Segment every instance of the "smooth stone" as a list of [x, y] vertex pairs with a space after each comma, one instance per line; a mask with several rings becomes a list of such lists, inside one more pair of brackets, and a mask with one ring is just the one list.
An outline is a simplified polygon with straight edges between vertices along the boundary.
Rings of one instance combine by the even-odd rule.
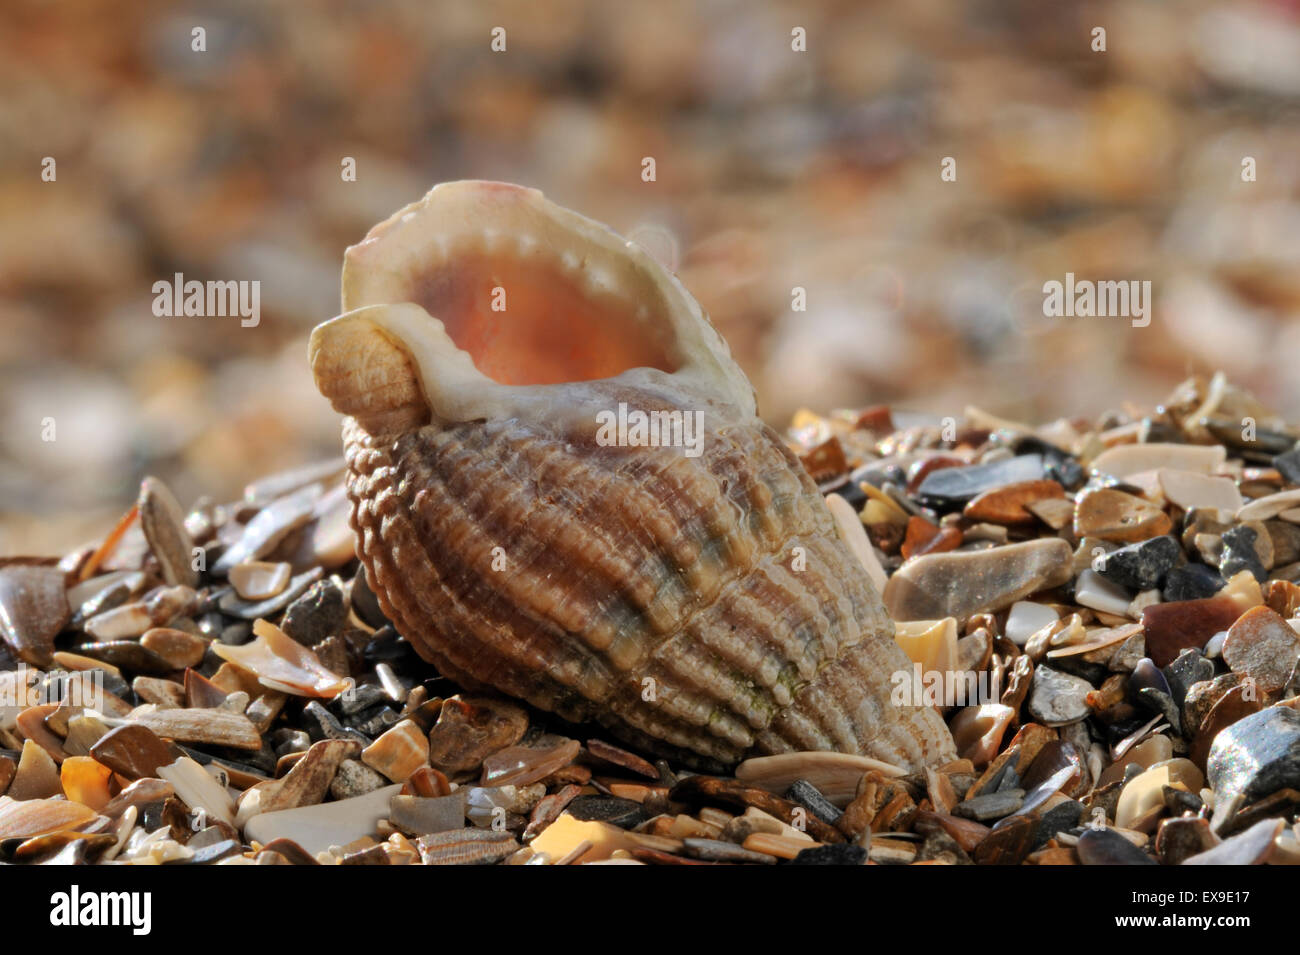
[[1034, 671], [1027, 704], [1031, 716], [1038, 722], [1050, 727], [1059, 727], [1080, 721], [1092, 713], [1087, 701], [1087, 695], [1093, 691], [1092, 685], [1085, 680], [1041, 664]]
[[1226, 580], [1214, 569], [1203, 564], [1190, 563], [1181, 567], [1175, 567], [1168, 572], [1162, 592], [1163, 599], [1168, 602], [1180, 602], [1211, 598], [1226, 585]]
[[[1267, 567], [1271, 566], [1272, 550], [1271, 539], [1266, 533], [1262, 534], [1254, 527], [1241, 525], [1224, 532], [1221, 539], [1223, 545], [1219, 561], [1219, 571], [1222, 576], [1229, 579], [1243, 570], [1249, 571], [1257, 581], [1262, 582], [1268, 578]], [[1261, 548], [1266, 548], [1267, 559], [1261, 552]]]
[[1246, 717], [1254, 714], [1265, 708], [1257, 688], [1247, 680], [1223, 694], [1206, 715], [1193, 741], [1190, 756], [1199, 765], [1206, 765], [1213, 744], [1220, 732]]
[[1138, 661], [1131, 674], [1130, 681], [1130, 687], [1138, 691], [1147, 688], [1154, 688], [1165, 694], [1170, 694], [1170, 686], [1163, 672], [1148, 658], [1144, 658]]
[[1002, 610], [1034, 592], [1065, 584], [1071, 577], [1071, 547], [1065, 540], [1050, 538], [1003, 546], [981, 551], [929, 554], [908, 561], [890, 578], [884, 592], [885, 605], [895, 620], [929, 620], [953, 616], [961, 620], [977, 612]]
[[1285, 788], [1300, 788], [1300, 711], [1280, 706], [1273, 706], [1241, 718], [1220, 731], [1213, 740], [1206, 763], [1208, 780], [1215, 794], [1215, 808], [1212, 825], [1216, 832], [1222, 830], [1242, 805], [1249, 804]]
[[287, 838], [297, 843], [309, 853], [314, 854], [327, 850], [334, 845], [342, 846], [361, 838], [375, 834], [381, 821], [389, 817], [391, 799], [400, 793], [401, 784], [394, 784], [357, 797], [298, 808], [260, 814], [249, 820], [244, 830], [246, 838], [265, 844], [277, 838]]
[[1275, 693], [1286, 686], [1295, 672], [1300, 655], [1300, 637], [1282, 616], [1266, 606], [1258, 606], [1244, 613], [1229, 629], [1222, 651], [1223, 660], [1232, 671], [1255, 681], [1258, 687], [1266, 693]]
[[417, 770], [428, 765], [429, 744], [427, 736], [413, 720], [406, 719], [401, 721], [383, 733], [361, 753], [361, 761], [394, 782], [404, 782]]
[[857, 559], [878, 591], [882, 591], [886, 583], [886, 574], [859, 518], [857, 511], [842, 497], [836, 494], [827, 494], [825, 500], [835, 522], [840, 537]]
[[1059, 613], [1049, 605], [1028, 601], [1017, 601], [1011, 607], [1004, 630], [1004, 636], [1017, 646], [1023, 646], [1033, 634], [1059, 620]]
[[649, 814], [641, 804], [628, 799], [595, 795], [582, 795], [570, 802], [566, 811], [576, 819], [587, 822], [602, 822], [623, 829], [633, 828], [649, 818]]
[[1112, 488], [1101, 488], [1082, 492], [1077, 500], [1073, 527], [1076, 538], [1088, 536], [1121, 543], [1135, 542], [1166, 534], [1172, 529], [1172, 521], [1160, 508], [1140, 497]]
[[1222, 697], [1245, 681], [1243, 676], [1229, 672], [1197, 683], [1189, 687], [1183, 706], [1183, 731], [1190, 736], [1196, 736], [1205, 718]]
[[1162, 820], [1157, 831], [1155, 845], [1156, 853], [1163, 865], [1177, 865], [1194, 856], [1214, 847], [1218, 841], [1211, 830], [1208, 819], [1197, 817], [1178, 817]]
[[177, 670], [198, 666], [202, 661], [207, 650], [208, 642], [201, 638], [185, 631], [172, 628], [160, 627], [147, 630], [140, 640], [140, 645], [156, 654]]
[[996, 754], [1006, 730], [1016, 716], [1016, 710], [1009, 706], [991, 703], [964, 707], [951, 720], [950, 727], [959, 758], [969, 759], [976, 769], [983, 769]]
[[129, 780], [151, 777], [156, 777], [158, 768], [172, 763], [179, 755], [155, 733], [144, 725], [134, 723], [117, 727], [109, 731], [91, 747], [90, 755], [99, 762]]
[[1221, 596], [1211, 598], [1159, 604], [1144, 608], [1142, 617], [1147, 653], [1157, 666], [1164, 667], [1173, 662], [1182, 651], [1188, 648], [1202, 649], [1215, 633], [1229, 628], [1241, 614], [1240, 605], [1230, 597]]
[[1295, 447], [1273, 458], [1272, 464], [1289, 484], [1300, 484], [1300, 443]]
[[1040, 821], [1038, 813], [1031, 814], [1006, 818], [981, 841], [973, 853], [973, 861], [979, 865], [1020, 865], [1032, 849]]
[[465, 825], [466, 790], [460, 790], [452, 794], [438, 797], [425, 797], [410, 795], [397, 795], [391, 798], [389, 821], [409, 836], [418, 836], [461, 828]]
[[1158, 587], [1176, 563], [1182, 551], [1177, 540], [1170, 536], [1163, 535], [1118, 548], [1106, 554], [1100, 563], [1099, 572], [1103, 578], [1121, 586], [1140, 591]]
[[1207, 656], [1192, 649], [1183, 650], [1179, 656], [1162, 671], [1167, 682], [1169, 691], [1176, 705], [1182, 707], [1186, 700], [1188, 692], [1194, 685], [1215, 678], [1215, 665]]
[[288, 606], [281, 629], [284, 633], [305, 646], [313, 646], [344, 629], [347, 621], [348, 608], [342, 588], [333, 578], [325, 578], [314, 583]]
[[1076, 851], [1082, 864], [1087, 865], [1157, 865], [1158, 863], [1145, 852], [1114, 830], [1109, 828], [1100, 829], [1088, 828], [1079, 836]]
[[747, 849], [727, 841], [703, 838], [688, 837], [683, 840], [683, 850], [689, 857], [713, 862], [773, 865], [777, 864], [777, 859], [772, 855]]
[[785, 793], [785, 798], [802, 806], [823, 821], [834, 826], [844, 813], [826, 798], [818, 789], [805, 779], [799, 779], [794, 782]]
[[1033, 525], [1036, 521], [1034, 513], [1028, 509], [1029, 505], [1042, 500], [1064, 498], [1064, 488], [1056, 480], [1033, 480], [1013, 483], [985, 491], [974, 498], [964, 507], [963, 514], [969, 520], [1010, 526]]
[[1283, 830], [1285, 824], [1282, 819], [1264, 819], [1242, 832], [1227, 839], [1215, 847], [1186, 859], [1182, 864], [1187, 865], [1260, 865], [1266, 863], [1274, 848], [1274, 842]]
[[1167, 469], [1157, 471], [1158, 482], [1165, 499], [1186, 511], [1196, 507], [1211, 507], [1234, 513], [1242, 507], [1243, 500], [1235, 482], [1228, 478], [1211, 476], [1190, 471]]
[[1048, 800], [1039, 818], [1032, 845], [1035, 850], [1043, 847], [1045, 843], [1060, 833], [1075, 828], [1086, 813], [1086, 806], [1081, 802], [1061, 796]]
[[1007, 817], [1019, 810], [1024, 803], [1025, 792], [1021, 789], [1011, 788], [977, 796], [959, 803], [954, 809], [954, 815], [981, 822]]
[[942, 468], [928, 473], [916, 491], [916, 496], [938, 504], [950, 505], [963, 504], [980, 494], [991, 489], [1027, 481], [1041, 481], [1045, 476], [1043, 457], [1037, 454], [1028, 454], [984, 464]]
[[1205, 474], [1213, 474], [1227, 461], [1226, 449], [1219, 445], [1202, 446], [1172, 443], [1123, 444], [1105, 450], [1092, 461], [1092, 470], [1121, 478], [1140, 472], [1164, 469], [1184, 470]]
[[330, 795], [336, 800], [348, 799], [363, 795], [388, 786], [389, 782], [385, 777], [358, 760], [345, 759], [340, 765], [330, 786]]
[[1075, 602], [1081, 606], [1118, 616], [1125, 616], [1133, 597], [1127, 589], [1105, 578], [1090, 568], [1082, 572], [1077, 579], [1075, 589]]
[[788, 863], [793, 865], [865, 865], [868, 857], [868, 849], [846, 843], [820, 846], [801, 850]]

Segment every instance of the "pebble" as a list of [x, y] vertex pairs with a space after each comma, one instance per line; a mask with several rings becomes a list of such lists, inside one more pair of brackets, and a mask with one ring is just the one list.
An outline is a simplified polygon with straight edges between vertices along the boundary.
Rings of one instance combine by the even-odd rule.
[[1015, 526], [1035, 525], [1036, 516], [1028, 507], [1043, 500], [1064, 499], [1064, 489], [1058, 481], [1043, 479], [1017, 482], [990, 489], [979, 494], [964, 506], [963, 513], [968, 520]]
[[1300, 658], [1300, 637], [1284, 618], [1266, 606], [1260, 606], [1247, 611], [1232, 624], [1222, 648], [1223, 659], [1231, 670], [1255, 681], [1256, 685], [1265, 693], [1276, 693], [1286, 686], [1295, 672], [1297, 662]]
[[1187, 865], [1258, 865], [1265, 864], [1274, 850], [1274, 843], [1285, 827], [1283, 819], [1267, 819], [1259, 822], [1244, 831], [1225, 840], [1220, 844], [1186, 859], [1182, 864]]
[[842, 811], [832, 803], [811, 783], [805, 779], [799, 779], [794, 782], [784, 794], [785, 798], [802, 806], [823, 821], [831, 825], [835, 825], [843, 815]]
[[341, 631], [347, 623], [348, 608], [342, 588], [336, 578], [325, 578], [314, 583], [288, 606], [280, 628], [285, 634], [305, 646], [312, 646]]
[[1043, 457], [1037, 454], [1027, 454], [983, 464], [943, 468], [929, 472], [917, 487], [916, 496], [937, 506], [963, 504], [984, 492], [1027, 481], [1042, 481], [1045, 477]]
[[386, 731], [361, 752], [361, 761], [394, 782], [404, 782], [419, 769], [429, 765], [429, 741], [427, 736], [413, 720], [407, 719], [401, 721]]
[[605, 823], [623, 829], [631, 829], [646, 821], [650, 817], [642, 805], [632, 800], [594, 795], [579, 795], [568, 804], [567, 811], [576, 819], [589, 822], [594, 821]]
[[1206, 764], [1209, 783], [1215, 794], [1215, 808], [1212, 824], [1215, 831], [1221, 831], [1241, 807], [1285, 788], [1300, 789], [1300, 711], [1282, 706], [1272, 706], [1236, 720], [1216, 734], [1210, 747]]
[[1188, 648], [1201, 649], [1215, 633], [1229, 628], [1242, 613], [1239, 604], [1230, 597], [1219, 596], [1209, 598], [1159, 604], [1146, 607], [1142, 612], [1141, 620], [1144, 631], [1147, 653], [1157, 666], [1164, 667], [1173, 662], [1182, 651]]
[[466, 791], [460, 790], [453, 794], [437, 797], [426, 797], [398, 794], [391, 798], [389, 819], [398, 829], [411, 836], [418, 836], [463, 828], [465, 821]]
[[883, 596], [886, 607], [895, 620], [933, 620], [950, 616], [962, 619], [979, 612], [1001, 610], [1038, 591], [1062, 585], [1070, 579], [1071, 549], [1066, 541], [1058, 539], [1040, 539], [981, 551], [932, 554], [919, 557], [905, 563], [888, 581]]
[[1003, 818], [1016, 812], [1023, 805], [1025, 794], [1023, 789], [1011, 788], [981, 795], [961, 802], [954, 809], [955, 815], [981, 822]]
[[128, 780], [157, 776], [157, 769], [174, 761], [179, 755], [155, 733], [143, 724], [131, 723], [112, 729], [97, 741], [90, 749], [91, 756]]
[[344, 759], [340, 765], [330, 785], [330, 794], [336, 801], [364, 795], [389, 785], [389, 780], [357, 759]]
[[1034, 672], [1027, 703], [1030, 715], [1037, 721], [1048, 727], [1058, 727], [1081, 721], [1092, 711], [1086, 699], [1094, 688], [1087, 681], [1047, 666], [1038, 666]]
[[789, 862], [794, 865], [865, 865], [868, 857], [868, 850], [860, 846], [847, 844], [836, 844], [811, 847], [799, 850]]
[[157, 560], [164, 580], [170, 585], [181, 585], [192, 588], [198, 586], [199, 576], [194, 567], [194, 543], [186, 528], [183, 510], [169, 488], [160, 480], [152, 476], [143, 478], [137, 503], [142, 532], [151, 552]]
[[1172, 521], [1159, 507], [1139, 497], [1111, 488], [1101, 488], [1082, 492], [1077, 500], [1073, 528], [1076, 537], [1094, 537], [1104, 540], [1126, 543], [1139, 541], [1168, 533], [1172, 528]]
[[1211, 598], [1227, 584], [1224, 578], [1215, 570], [1202, 564], [1188, 564], [1168, 570], [1162, 593], [1163, 599], [1167, 602], [1177, 602]]
[[174, 669], [180, 670], [198, 666], [204, 658], [208, 645], [206, 640], [185, 631], [172, 628], [160, 627], [147, 630], [140, 639], [141, 646], [151, 651], [161, 658]]
[[1173, 537], [1162, 535], [1121, 547], [1107, 553], [1099, 565], [1098, 571], [1103, 578], [1123, 587], [1141, 591], [1159, 587], [1182, 553], [1179, 544]]
[[1191, 793], [1198, 792], [1204, 783], [1204, 776], [1190, 760], [1181, 758], [1163, 761], [1145, 770], [1124, 784], [1114, 814], [1115, 825], [1121, 828], [1143, 831], [1149, 831], [1154, 828], [1156, 818], [1165, 811], [1166, 802], [1164, 791], [1165, 787], [1177, 787]]
[[1079, 837], [1076, 849], [1081, 863], [1085, 865], [1154, 865], [1158, 863], [1146, 853], [1123, 836], [1109, 828], [1099, 829], [1087, 828]]
[[1155, 843], [1155, 851], [1161, 863], [1167, 865], [1179, 865], [1188, 859], [1213, 847], [1218, 841], [1212, 832], [1207, 819], [1195, 817], [1178, 817], [1162, 820], [1157, 831]]
[[1222, 549], [1219, 560], [1219, 571], [1222, 576], [1229, 579], [1241, 571], [1249, 571], [1257, 581], [1264, 581], [1269, 576], [1267, 572], [1272, 563], [1272, 550], [1271, 539], [1268, 534], [1255, 527], [1240, 525], [1224, 532], [1222, 536]]
[[1078, 577], [1075, 586], [1075, 602], [1082, 606], [1118, 616], [1126, 616], [1133, 595], [1125, 588], [1102, 576], [1092, 569], [1084, 570]]
[[745, 863], [775, 865], [778, 859], [771, 855], [746, 849], [733, 843], [720, 840], [690, 837], [683, 839], [683, 851], [690, 857], [713, 862], [728, 863]]
[[1049, 605], [1027, 601], [1018, 601], [1011, 606], [1004, 629], [1004, 636], [1014, 644], [1023, 647], [1032, 635], [1059, 620], [1059, 613]]

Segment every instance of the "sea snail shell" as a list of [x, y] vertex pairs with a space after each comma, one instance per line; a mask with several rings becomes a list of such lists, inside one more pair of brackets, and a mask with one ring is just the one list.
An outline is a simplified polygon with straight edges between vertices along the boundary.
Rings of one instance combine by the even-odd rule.
[[[913, 768], [954, 759], [952, 737], [934, 708], [891, 704], [892, 674], [912, 671], [870, 579], [842, 541], [816, 487], [776, 433], [757, 417], [753, 389], [699, 306], [676, 279], [630, 242], [523, 187], [472, 181], [441, 184], [376, 227], [344, 256], [342, 315], [315, 328], [308, 352], [317, 387], [342, 415], [357, 549], [384, 612], [427, 660], [467, 688], [491, 687], [574, 722], [594, 721], [649, 751], [692, 754], [726, 765], [752, 754], [831, 749], [868, 755]], [[631, 430], [620, 445], [600, 436], [622, 404], [628, 413], [679, 412], [684, 429], [699, 420], [704, 429], [697, 447], [653, 445]]]

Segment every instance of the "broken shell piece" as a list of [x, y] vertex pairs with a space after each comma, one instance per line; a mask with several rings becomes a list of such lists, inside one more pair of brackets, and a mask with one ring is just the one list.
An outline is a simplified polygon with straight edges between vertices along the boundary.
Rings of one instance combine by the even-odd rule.
[[265, 844], [277, 838], [287, 838], [297, 843], [309, 853], [316, 854], [376, 833], [381, 821], [388, 817], [391, 798], [400, 792], [401, 784], [394, 784], [354, 798], [256, 815], [244, 827], [246, 838]]
[[157, 767], [158, 776], [173, 786], [178, 797], [195, 812], [201, 812], [230, 825], [234, 825], [235, 805], [225, 787], [202, 766], [189, 757], [184, 756], [169, 765]]
[[252, 626], [257, 639], [240, 647], [215, 642], [211, 648], [218, 656], [255, 674], [262, 685], [291, 695], [327, 698], [333, 698], [353, 685], [350, 680], [332, 672], [324, 666], [314, 652], [291, 639], [278, 628], [263, 619], [257, 619]]
[[287, 562], [272, 563], [256, 561], [246, 561], [235, 565], [229, 570], [228, 579], [242, 599], [253, 601], [264, 600], [275, 596], [282, 592], [289, 583], [292, 568]]
[[[548, 202], [536, 191], [501, 183], [446, 183], [381, 224], [345, 255], [342, 315], [314, 329], [308, 355], [318, 389], [343, 414], [356, 547], [383, 613], [443, 675], [472, 686], [485, 684], [573, 722], [596, 721], [639, 746], [731, 764], [748, 755], [817, 748], [865, 754], [915, 767], [949, 761], [954, 754], [948, 728], [931, 708], [892, 706], [890, 674], [908, 666], [866, 569], [844, 542], [817, 487], [778, 434], [757, 417], [753, 390], [695, 300], [655, 260], [600, 225]], [[605, 440], [618, 409], [684, 422], [676, 441]], [[510, 297], [508, 313], [489, 307], [496, 288]]]
[[130, 719], [146, 727], [159, 737], [182, 742], [219, 745], [244, 750], [259, 750], [262, 746], [261, 736], [248, 718], [241, 714], [222, 709], [147, 709], [140, 707]]
[[3, 795], [0, 799], [0, 839], [28, 838], [54, 832], [83, 827], [96, 819], [96, 813], [88, 806], [61, 798], [27, 799], [18, 800]]
[[386, 731], [361, 753], [362, 762], [381, 773], [393, 782], [404, 782], [417, 770], [428, 765], [429, 755], [429, 741], [427, 736], [413, 720], [401, 721]]

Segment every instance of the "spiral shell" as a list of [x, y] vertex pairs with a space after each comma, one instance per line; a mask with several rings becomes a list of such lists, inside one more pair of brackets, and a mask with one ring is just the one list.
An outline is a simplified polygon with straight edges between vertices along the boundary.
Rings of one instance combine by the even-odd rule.
[[[358, 552], [384, 612], [427, 660], [468, 688], [493, 688], [575, 722], [596, 721], [630, 743], [728, 765], [750, 755], [810, 749], [859, 753], [913, 768], [953, 759], [952, 737], [933, 708], [893, 705], [891, 675], [911, 671], [876, 591], [837, 531], [819, 491], [777, 434], [757, 417], [753, 390], [695, 300], [644, 252], [597, 224], [547, 201], [535, 190], [497, 183], [459, 182], [441, 185], [373, 229], [344, 259], [342, 315], [314, 329], [308, 353], [319, 390], [342, 415]], [[659, 431], [614, 426], [622, 419], [659, 422]]]

